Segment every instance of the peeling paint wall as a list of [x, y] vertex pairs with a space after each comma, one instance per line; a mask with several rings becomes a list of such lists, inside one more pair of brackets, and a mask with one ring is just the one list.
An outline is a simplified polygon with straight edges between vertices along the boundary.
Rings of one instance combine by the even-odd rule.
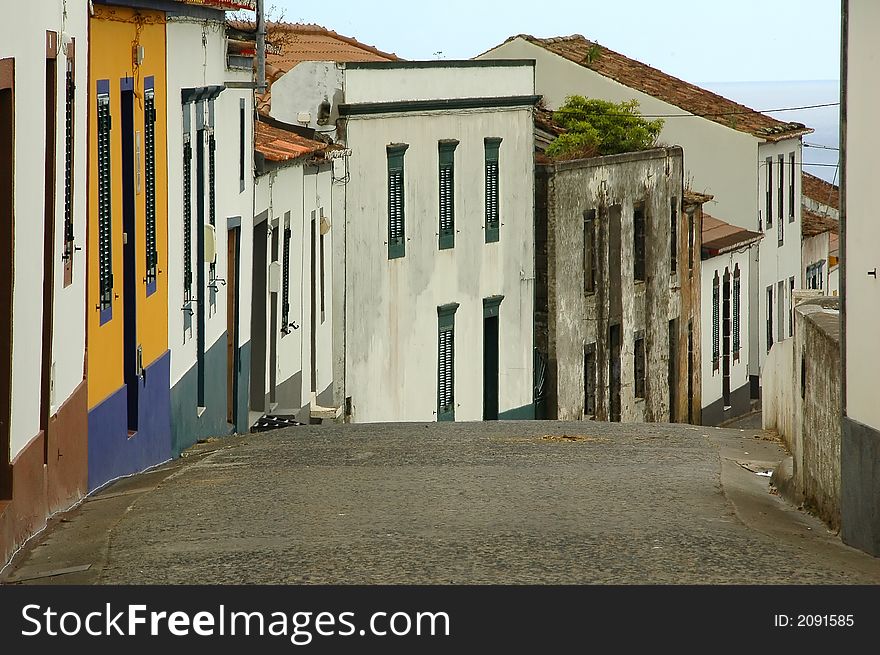
[[[596, 419], [609, 420], [612, 415], [612, 356], [609, 332], [612, 325], [620, 325], [620, 421], [670, 421], [670, 371], [672, 371], [678, 407], [687, 396], [687, 322], [692, 321], [695, 341], [699, 344], [699, 249], [695, 250], [693, 279], [689, 276], [687, 243], [688, 217], [682, 210], [682, 152], [680, 148], [661, 148], [647, 151], [538, 166], [536, 345], [548, 358], [547, 417], [565, 420], [591, 418], [585, 415], [585, 348], [594, 345], [596, 356]], [[584, 291], [584, 212], [596, 211], [595, 226], [596, 271], [595, 292]], [[634, 280], [634, 209], [640, 205], [645, 211], [645, 281]], [[642, 335], [645, 341], [645, 398], [635, 397], [635, 342]], [[671, 267], [671, 216], [673, 198], [676, 206], [677, 244], [676, 272]], [[675, 362], [670, 370], [670, 321], [678, 318], [678, 334], [673, 336]], [[682, 304], [683, 285], [689, 300]], [[698, 369], [699, 350], [695, 354]]]

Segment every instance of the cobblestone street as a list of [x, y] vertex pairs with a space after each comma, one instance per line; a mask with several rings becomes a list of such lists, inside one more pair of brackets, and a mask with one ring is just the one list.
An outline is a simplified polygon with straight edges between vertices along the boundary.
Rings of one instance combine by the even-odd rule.
[[66, 515], [52, 520], [49, 529], [28, 545], [3, 574], [7, 582], [60, 584], [65, 583], [698, 583], [880, 583], [880, 561], [845, 546], [818, 521], [771, 493], [768, 471], [786, 455], [773, 437], [756, 429], [722, 429], [681, 425], [535, 422], [303, 426], [203, 443], [162, 468], [117, 482]]

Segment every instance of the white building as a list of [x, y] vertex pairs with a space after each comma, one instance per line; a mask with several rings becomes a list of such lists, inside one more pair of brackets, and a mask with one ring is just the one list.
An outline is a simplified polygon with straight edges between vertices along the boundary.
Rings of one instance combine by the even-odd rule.
[[168, 197], [168, 346], [172, 354], [170, 363], [172, 453], [176, 455], [201, 437], [248, 430], [247, 406], [250, 335], [251, 242], [254, 199], [253, 153], [253, 76], [250, 59], [241, 67], [230, 67], [224, 12], [205, 9], [201, 20], [168, 15], [166, 30], [167, 53]]
[[86, 266], [88, 62], [88, 3], [46, 0], [37, 7], [7, 7], [6, 18], [0, 25], [0, 308], [0, 568], [26, 539], [44, 527], [48, 515], [69, 508], [87, 492], [87, 386], [84, 378], [86, 295]]
[[841, 155], [841, 188], [840, 217], [842, 258], [841, 291], [841, 339], [843, 343], [843, 386], [842, 397], [843, 419], [841, 446], [841, 534], [844, 542], [880, 556], [880, 513], [878, 509], [880, 488], [880, 406], [875, 379], [880, 363], [876, 324], [880, 318], [880, 247], [880, 224], [876, 219], [876, 153], [880, 144], [876, 123], [876, 108], [880, 102], [880, 88], [876, 85], [878, 62], [877, 34], [880, 29], [880, 4], [870, 0], [844, 0], [842, 4]]
[[839, 187], [805, 172], [802, 177], [802, 288], [820, 290], [826, 295], [837, 295], [839, 290], [838, 257], [839, 213]]
[[750, 344], [747, 335], [750, 298], [748, 292], [750, 280], [751, 263], [756, 257], [762, 234], [736, 227], [704, 213], [702, 223], [702, 291], [703, 307], [709, 310], [702, 312], [702, 424], [707, 425], [718, 425], [729, 419], [749, 412], [751, 408], [748, 364], [750, 357]]
[[344, 290], [344, 405], [349, 421], [479, 420], [485, 418], [525, 418], [533, 416], [534, 175], [533, 108], [535, 103], [533, 62], [449, 61], [415, 62], [374, 61], [354, 63], [302, 62], [272, 85], [273, 104], [294, 116], [338, 126], [337, 137], [352, 153], [335, 178], [345, 181], [334, 188], [344, 215], [343, 279], [337, 279], [337, 290]]
[[332, 153], [341, 151], [315, 138], [312, 130], [283, 124], [267, 117], [261, 117], [255, 125], [256, 170], [257, 174], [253, 232], [253, 266], [250, 308], [251, 312], [250, 409], [258, 415], [294, 416], [305, 423], [314, 418], [335, 418], [340, 407], [326, 408], [333, 404], [332, 329], [333, 296], [332, 256], [333, 218], [331, 213]]
[[748, 372], [756, 393], [759, 374], [772, 339], [788, 338], [788, 326], [777, 318], [789, 314], [792, 285], [800, 279], [800, 188], [801, 136], [813, 131], [798, 123], [783, 123], [592, 42], [579, 35], [542, 39], [520, 34], [479, 56], [478, 60], [531, 58], [536, 60], [536, 87], [549, 109], [557, 109], [569, 95], [575, 94], [617, 102], [637, 99], [642, 115], [665, 117], [660, 142], [681, 145], [685, 152], [685, 179], [690, 189], [714, 195], [715, 204], [709, 209], [733, 225], [769, 234], [759, 245], [759, 257], [751, 262], [750, 315], [748, 322], [750, 345]]

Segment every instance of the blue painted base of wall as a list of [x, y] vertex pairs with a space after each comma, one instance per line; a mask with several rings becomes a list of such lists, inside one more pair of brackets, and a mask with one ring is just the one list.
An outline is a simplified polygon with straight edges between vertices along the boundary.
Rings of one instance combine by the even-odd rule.
[[499, 413], [499, 420], [530, 420], [535, 418], [535, 405], [532, 403], [527, 405], [503, 411]]
[[[199, 416], [197, 367], [193, 366], [171, 390], [171, 449], [174, 457], [178, 457], [180, 453], [195, 444], [199, 439], [227, 435], [230, 431], [227, 421], [227, 341], [225, 331], [205, 355], [205, 409]], [[243, 420], [247, 421], [247, 413], [245, 409]], [[239, 418], [243, 417], [240, 411]]]
[[123, 387], [92, 409], [88, 415], [88, 487], [90, 492], [118, 477], [135, 473], [170, 459], [172, 455], [171, 447], [170, 396], [169, 392], [170, 374], [170, 351], [167, 351], [147, 367], [139, 383], [138, 429], [131, 437], [128, 432], [127, 401], [127, 388]]

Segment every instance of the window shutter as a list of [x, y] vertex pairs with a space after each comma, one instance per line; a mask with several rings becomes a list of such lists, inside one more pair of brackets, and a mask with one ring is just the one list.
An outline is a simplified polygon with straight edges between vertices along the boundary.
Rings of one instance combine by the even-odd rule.
[[389, 259], [405, 257], [405, 197], [404, 174], [404, 157], [408, 144], [396, 144], [387, 147], [388, 181], [388, 255]]
[[773, 162], [771, 157], [767, 157], [765, 161], [766, 169], [766, 227], [769, 228], [772, 226], [773, 209]]
[[636, 206], [634, 210], [633, 220], [634, 238], [634, 281], [645, 281], [645, 211], [643, 206]]
[[585, 362], [584, 366], [585, 388], [585, 408], [584, 412], [586, 416], [595, 416], [596, 410], [596, 363], [595, 344], [589, 344], [585, 346]]
[[155, 156], [155, 126], [156, 118], [154, 81], [153, 77], [146, 77], [145, 82], [144, 117], [145, 122], [144, 135], [145, 181], [146, 267], [146, 274], [147, 294], [154, 292], [156, 287], [158, 256], [157, 251], [156, 219]]
[[184, 300], [189, 302], [192, 298], [192, 285], [193, 281], [192, 268], [192, 206], [191, 202], [192, 190], [192, 150], [190, 124], [190, 104], [183, 104], [184, 125], [183, 146], [183, 272]]
[[99, 292], [99, 307], [102, 312], [101, 323], [110, 319], [111, 312], [103, 313], [111, 308], [113, 295], [112, 250], [112, 227], [110, 131], [112, 127], [110, 109], [109, 80], [98, 80], [97, 85], [97, 118], [98, 228]]
[[645, 369], [646, 363], [645, 342], [644, 337], [638, 337], [635, 342], [634, 361], [635, 392], [634, 394], [636, 398], [645, 398], [645, 379], [646, 373]]
[[670, 204], [670, 273], [674, 275], [677, 271], [677, 248], [678, 244], [677, 223], [678, 219], [677, 202], [677, 198], [672, 198]]
[[738, 359], [740, 348], [740, 271], [738, 265], [735, 266], [733, 281], [733, 297], [732, 301], [733, 307], [733, 320], [732, 333], [734, 357]]
[[502, 138], [484, 138], [485, 162], [485, 239], [486, 243], [499, 241], [500, 237], [499, 177], [499, 152]]
[[789, 154], [790, 171], [789, 188], [789, 222], [793, 222], [795, 218], [795, 211], [796, 207], [795, 202], [795, 174], [796, 168], [795, 153], [793, 152]]
[[438, 307], [438, 375], [437, 398], [437, 411], [438, 421], [454, 421], [455, 406], [454, 393], [454, 315], [459, 305], [454, 303]]
[[438, 148], [439, 162], [439, 249], [453, 248], [455, 231], [454, 216], [454, 155], [458, 140], [445, 140], [439, 142]]
[[713, 370], [718, 370], [720, 354], [719, 315], [719, 278], [717, 270], [713, 282], [712, 315], [713, 335], [712, 333], [713, 353], [712, 358], [713, 366]]
[[285, 224], [283, 244], [282, 265], [283, 269], [282, 278], [282, 303], [281, 332], [286, 335], [290, 330], [289, 309], [290, 309], [289, 300], [290, 256], [290, 244], [292, 233], [290, 225], [290, 212], [285, 212]]
[[73, 268], [73, 257], [75, 250], [75, 243], [73, 212], [73, 166], [75, 95], [75, 59], [74, 55], [75, 41], [71, 40], [67, 47], [66, 73], [65, 84], [65, 129], [64, 152], [64, 215], [63, 238], [64, 286], [72, 284]]

